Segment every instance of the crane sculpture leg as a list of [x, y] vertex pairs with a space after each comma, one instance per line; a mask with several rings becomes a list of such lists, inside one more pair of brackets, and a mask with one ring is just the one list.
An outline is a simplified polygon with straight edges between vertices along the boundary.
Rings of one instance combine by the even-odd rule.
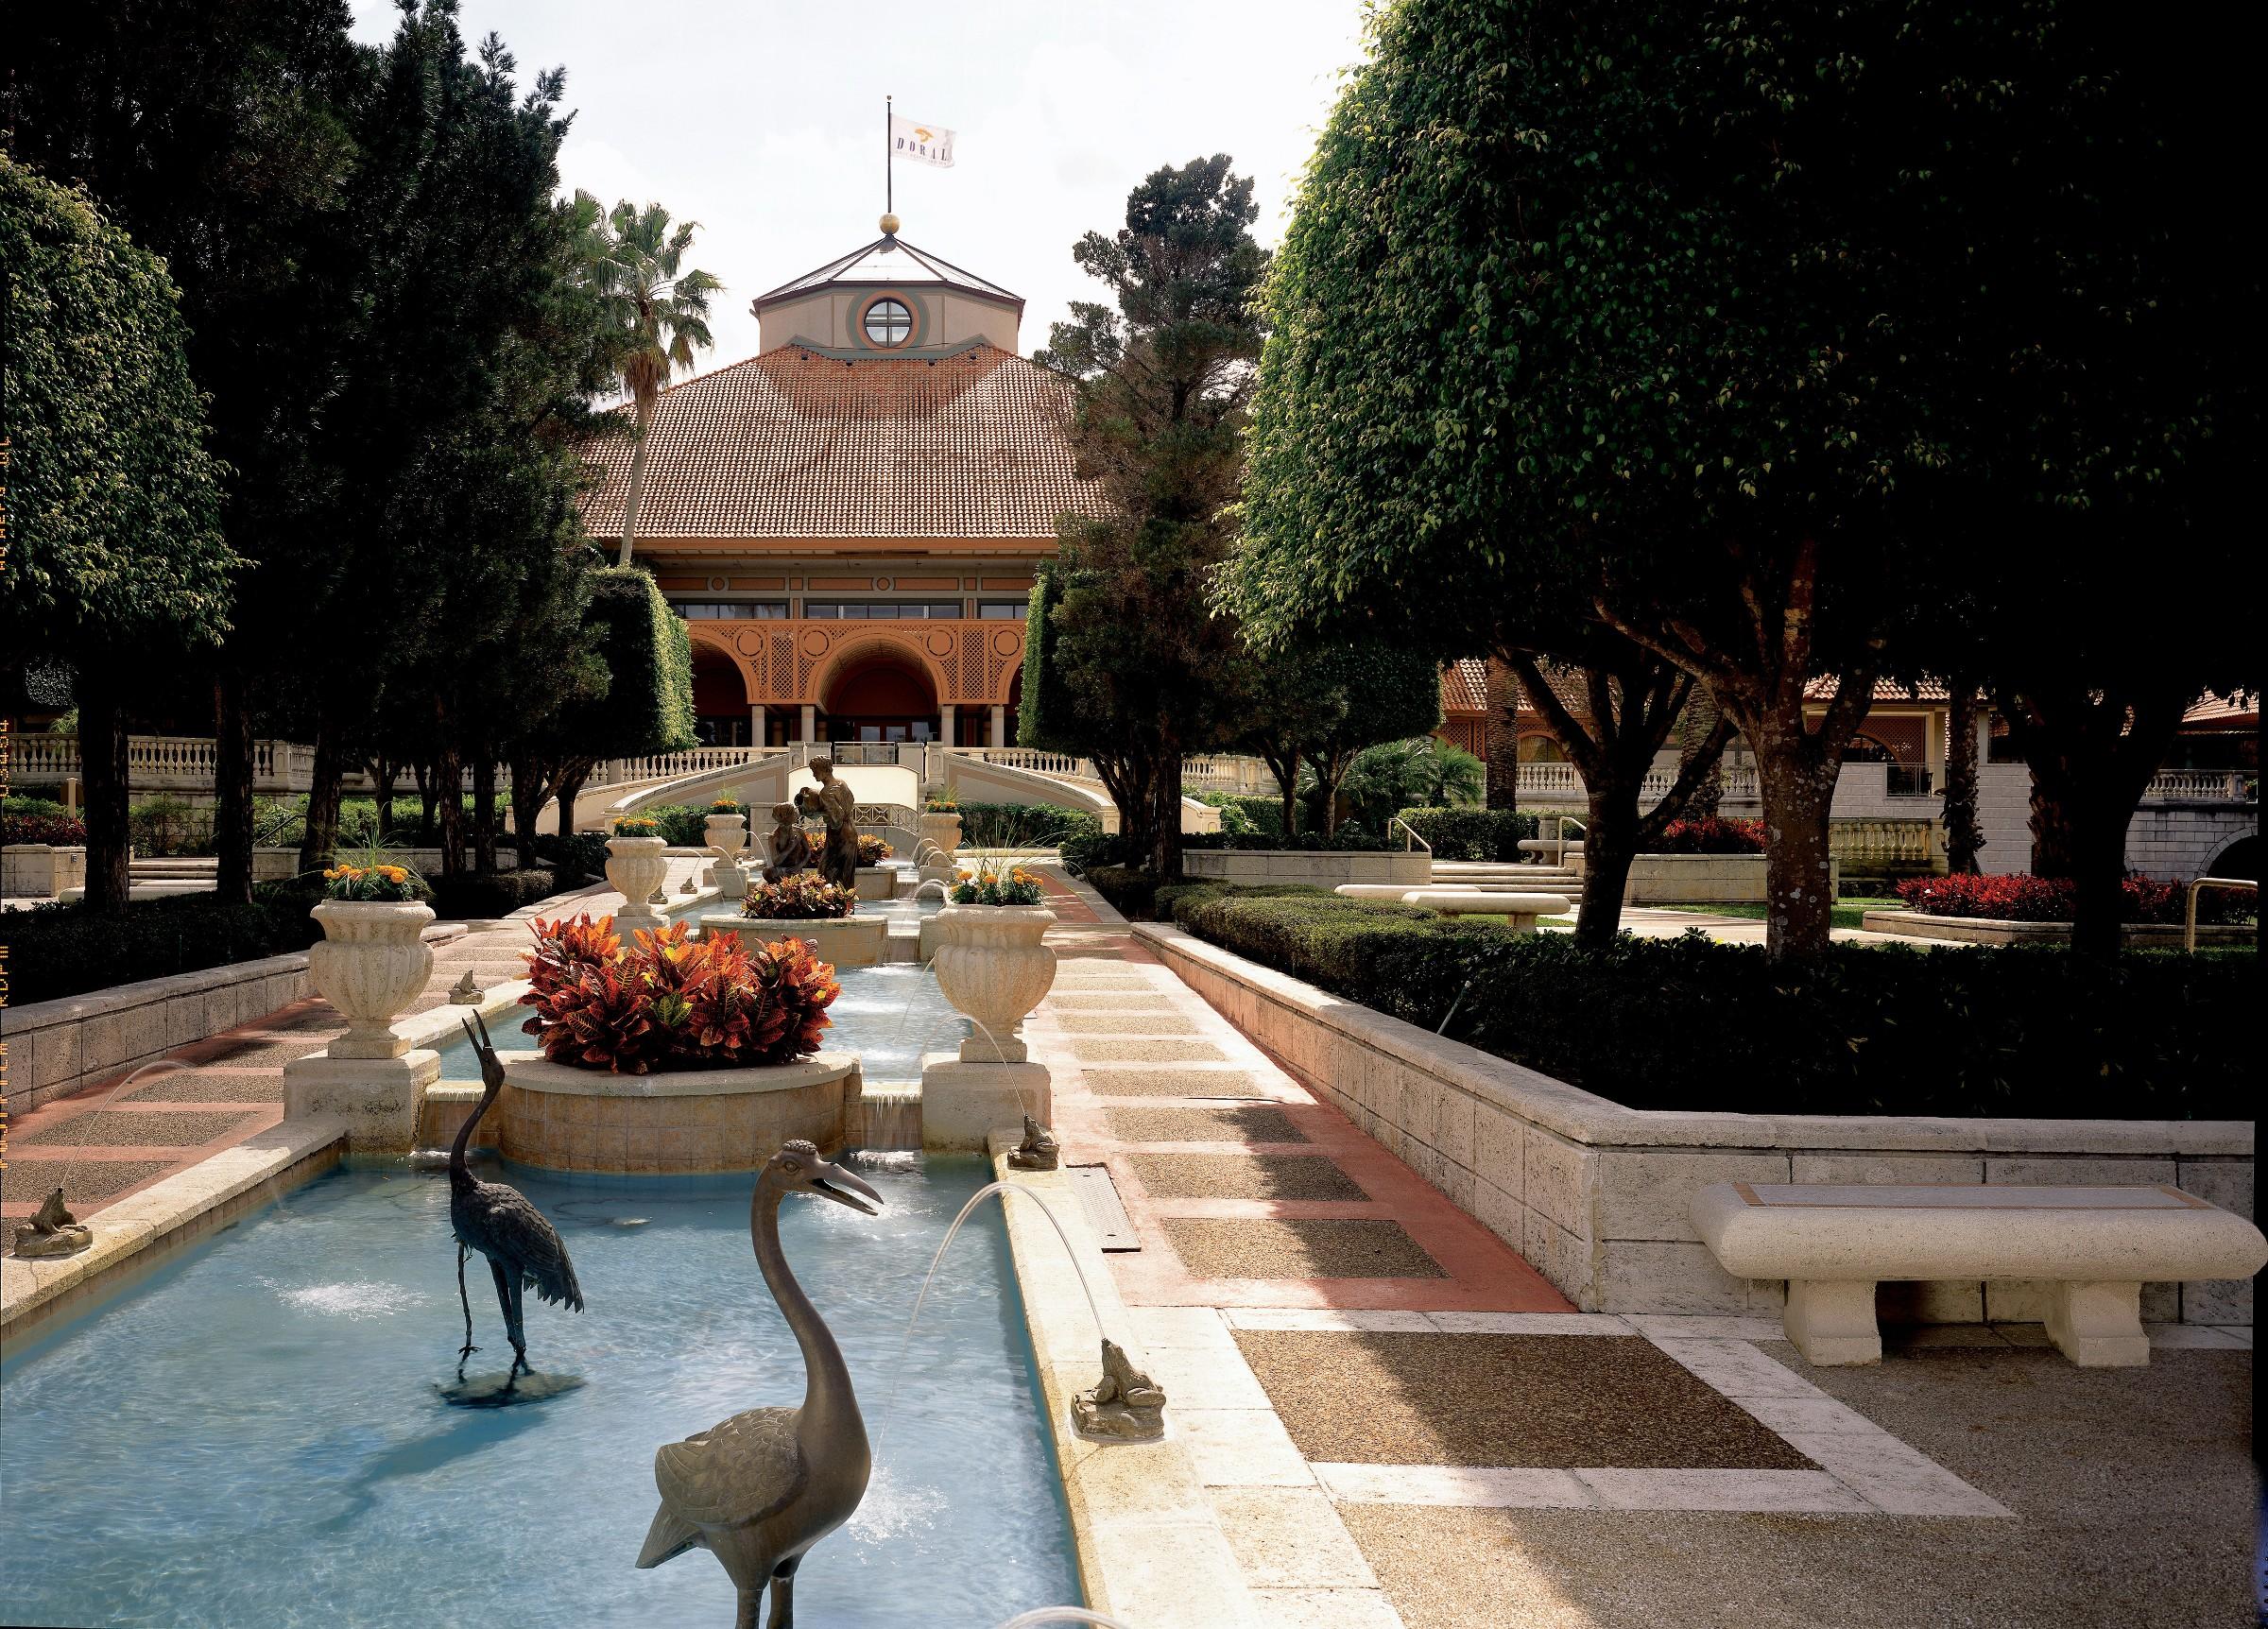
[[794, 1576], [802, 1557], [799, 1554], [784, 1561], [773, 1573], [770, 1583], [771, 1607], [768, 1629], [792, 1629], [792, 1588]]
[[463, 1311], [465, 1325], [465, 1342], [460, 1349], [458, 1378], [462, 1380], [464, 1362], [479, 1348], [472, 1343], [472, 1324], [465, 1275], [465, 1266], [469, 1248], [460, 1239], [457, 1269], [460, 1295], [460, 1305]]
[[507, 1373], [507, 1384], [524, 1368], [531, 1374], [533, 1368], [526, 1363], [524, 1340], [520, 1314], [520, 1291], [516, 1275], [509, 1272], [505, 1264], [491, 1258], [490, 1262], [508, 1339], [515, 1354], [513, 1363]]

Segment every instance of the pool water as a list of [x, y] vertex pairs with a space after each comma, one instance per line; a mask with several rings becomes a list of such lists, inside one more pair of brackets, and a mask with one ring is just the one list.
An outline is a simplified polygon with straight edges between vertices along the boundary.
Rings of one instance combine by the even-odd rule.
[[[590, 1304], [582, 1315], [528, 1301], [530, 1356], [540, 1372], [581, 1377], [582, 1389], [506, 1409], [465, 1411], [441, 1402], [462, 1334], [444, 1175], [374, 1165], [334, 1172], [219, 1234], [110, 1305], [10, 1355], [0, 1377], [0, 1616], [17, 1625], [428, 1626], [475, 1622], [525, 1629], [730, 1623], [735, 1595], [714, 1558], [698, 1550], [647, 1572], [632, 1566], [654, 1510], [653, 1450], [746, 1408], [801, 1401], [800, 1354], [756, 1271], [747, 1226], [751, 1179], [569, 1177], [513, 1168], [508, 1175], [559, 1226]], [[988, 1175], [981, 1160], [902, 1154], [857, 1159], [889, 1208], [873, 1219], [822, 1200], [791, 1195], [781, 1209], [784, 1253], [843, 1346], [876, 1449], [876, 1473], [858, 1517], [814, 1550], [798, 1577], [799, 1621], [840, 1629], [996, 1625], [1021, 1610], [1079, 1600], [1068, 1532], [997, 1208], [988, 1204], [957, 1237], [915, 1335], [887, 1427], [892, 1364], [923, 1273], [951, 1217]], [[509, 1362], [490, 1282], [476, 1256], [470, 1270], [479, 1374]]]

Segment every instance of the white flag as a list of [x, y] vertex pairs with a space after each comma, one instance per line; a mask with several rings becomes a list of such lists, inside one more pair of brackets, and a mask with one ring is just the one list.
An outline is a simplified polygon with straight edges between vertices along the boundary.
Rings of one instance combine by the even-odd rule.
[[891, 122], [893, 154], [941, 167], [953, 167], [954, 131], [893, 114]]

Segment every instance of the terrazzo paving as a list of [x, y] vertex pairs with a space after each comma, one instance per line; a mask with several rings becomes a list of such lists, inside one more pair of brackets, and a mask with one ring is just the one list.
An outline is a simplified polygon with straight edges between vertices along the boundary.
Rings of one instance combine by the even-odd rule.
[[1161, 1226], [1173, 1249], [1192, 1275], [1206, 1278], [1314, 1279], [1446, 1277], [1447, 1274], [1397, 1222], [1383, 1220], [1345, 1219], [1214, 1219], [1177, 1217], [1164, 1219]]
[[1151, 1197], [1214, 1198], [1360, 1203], [1368, 1200], [1366, 1192], [1326, 1157], [1240, 1154], [1181, 1154], [1134, 1153], [1127, 1159], [1144, 1190]]
[[240, 1126], [247, 1117], [243, 1112], [182, 1109], [174, 1111], [97, 1109], [71, 1118], [17, 1140], [26, 1147], [188, 1146], [200, 1145]]
[[1216, 1046], [1204, 1040], [1189, 1039], [1086, 1037], [1069, 1043], [1073, 1055], [1083, 1062], [1227, 1062], [1226, 1055]]
[[1178, 1107], [1113, 1108], [1108, 1111], [1108, 1127], [1116, 1138], [1127, 1142], [1190, 1142], [1211, 1141], [1293, 1143], [1308, 1141], [1280, 1107], [1251, 1106], [1231, 1108]]
[[284, 1081], [281, 1069], [263, 1072], [240, 1071], [222, 1068], [169, 1072], [132, 1089], [117, 1099], [120, 1104], [161, 1103], [283, 1102]]
[[1252, 1085], [1242, 1071], [1160, 1067], [1141, 1069], [1091, 1069], [1084, 1073], [1087, 1090], [1103, 1097], [1179, 1097], [1248, 1099], [1252, 1094]]
[[13, 1157], [0, 1174], [0, 1199], [11, 1207], [11, 1214], [29, 1215], [59, 1183], [64, 1187], [67, 1204], [82, 1222], [97, 1201], [112, 1200], [177, 1168], [179, 1161], [173, 1158], [107, 1159], [78, 1157], [24, 1158]]

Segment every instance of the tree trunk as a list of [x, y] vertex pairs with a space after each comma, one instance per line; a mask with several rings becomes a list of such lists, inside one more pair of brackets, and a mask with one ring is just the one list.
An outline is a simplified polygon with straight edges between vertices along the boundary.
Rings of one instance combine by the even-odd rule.
[[1180, 812], [1179, 754], [1177, 750], [1166, 753], [1150, 787], [1151, 848], [1152, 871], [1160, 882], [1179, 880], [1182, 869], [1182, 840]]
[[1486, 774], [1486, 806], [1492, 809], [1515, 810], [1518, 803], [1518, 714], [1521, 684], [1505, 661], [1493, 656], [1486, 660], [1486, 707], [1484, 741]]
[[491, 874], [496, 871], [497, 818], [495, 760], [493, 751], [485, 744], [477, 744], [472, 767], [474, 799], [472, 828], [474, 870], [482, 874]]
[[421, 808], [417, 846], [422, 848], [434, 847], [437, 841], [436, 817], [436, 794], [432, 765], [428, 761], [421, 759], [412, 763], [413, 779], [419, 794]]
[[1979, 822], [1977, 746], [1979, 712], [1977, 692], [1965, 681], [1956, 681], [1950, 688], [1945, 765], [1943, 814], [1949, 870], [1954, 874], [1977, 874], [1980, 869], [1978, 854], [1984, 842]]
[[576, 807], [592, 767], [592, 761], [580, 760], [570, 763], [563, 772], [557, 796], [558, 807], [558, 830], [561, 836], [573, 835], [576, 829]]
[[301, 872], [318, 871], [335, 863], [344, 764], [338, 728], [327, 707], [318, 710], [311, 780], [299, 866]]
[[510, 760], [510, 807], [518, 869], [528, 869], [538, 864], [535, 851], [536, 831], [550, 779], [541, 762], [531, 753], [519, 753]]
[[216, 898], [227, 902], [249, 903], [251, 895], [254, 816], [252, 742], [249, 713], [245, 704], [245, 676], [232, 664], [224, 664], [215, 681], [215, 839]]
[[[1706, 689], [1696, 686], [1691, 693], [1684, 710], [1678, 714], [1677, 732], [1683, 756], [1690, 757], [1701, 748], [1720, 721], [1721, 712]], [[1695, 819], [1714, 818], [1719, 813], [1725, 790], [1720, 746], [1709, 770], [1697, 784], [1681, 816]]]
[[116, 684], [116, 667], [107, 653], [80, 665], [77, 672], [78, 737], [87, 839], [87, 868], [83, 900], [90, 910], [119, 913], [127, 907], [130, 891], [130, 840], [128, 722], [123, 695]]
[[649, 442], [647, 435], [654, 406], [650, 399], [640, 398], [635, 406], [638, 434], [626, 494], [623, 529], [618, 553], [617, 567], [628, 567], [633, 557], [635, 528]]
[[1586, 777], [1588, 814], [1583, 838], [1584, 877], [1574, 942], [1593, 950], [1612, 944], [1618, 934], [1630, 868], [1639, 848], [1643, 770], [1635, 777], [1607, 775]]
[[2044, 686], [2035, 690], [2015, 688], [2007, 697], [2006, 717], [2033, 775], [2034, 871], [2042, 876], [2072, 878], [2075, 885], [2072, 948], [2077, 953], [2114, 959], [2122, 944], [2125, 837], [2136, 808], [2174, 739], [2189, 697], [2176, 689], [2139, 695]]
[[462, 766], [455, 745], [449, 738], [444, 718], [441, 746], [438, 748], [432, 778], [438, 814], [438, 844], [441, 853], [441, 872], [448, 877], [459, 876], [465, 870], [466, 848], [461, 791]]
[[1766, 954], [1772, 960], [1826, 950], [1830, 941], [1832, 897], [1829, 816], [1841, 758], [1823, 769], [1799, 723], [1794, 727], [1794, 740], [1784, 720], [1775, 720], [1780, 728], [1747, 731], [1756, 751], [1766, 839]]

